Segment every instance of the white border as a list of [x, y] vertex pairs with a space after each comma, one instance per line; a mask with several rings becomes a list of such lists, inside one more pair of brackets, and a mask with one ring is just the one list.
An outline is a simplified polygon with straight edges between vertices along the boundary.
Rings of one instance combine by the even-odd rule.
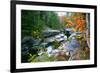
[[[94, 10], [92, 9], [78, 8], [63, 7], [58, 7], [44, 6], [29, 5], [16, 5], [16, 69], [31, 68], [47, 67], [60, 66], [68, 66], [77, 65], [81, 65], [94, 64]], [[90, 34], [91, 32], [90, 37], [90, 60], [84, 60], [74, 61], [70, 61], [64, 62], [66, 61], [58, 62], [48, 62], [34, 63], [21, 63], [21, 11], [22, 9], [29, 10], [34, 10], [49, 11], [59, 11], [74, 12], [81, 12], [90, 13], [90, 25], [91, 23], [90, 28]]]

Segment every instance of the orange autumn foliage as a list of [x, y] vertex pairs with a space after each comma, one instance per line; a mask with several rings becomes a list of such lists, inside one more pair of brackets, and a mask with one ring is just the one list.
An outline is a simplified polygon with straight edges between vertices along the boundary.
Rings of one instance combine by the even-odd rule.
[[68, 22], [67, 27], [67, 28], [74, 27], [74, 29], [75, 31], [84, 32], [86, 27], [86, 20], [82, 19], [84, 18], [74, 17], [73, 21], [74, 19], [74, 22], [72, 22], [69, 18], [65, 17], [63, 17], [64, 20], [67, 24]]
[[67, 27], [72, 27], [74, 24], [71, 20], [66, 17], [63, 16], [64, 21], [68, 23]]
[[76, 28], [75, 26], [76, 31], [84, 32], [85, 31], [86, 21], [86, 20], [79, 18], [77, 19], [76, 20]]

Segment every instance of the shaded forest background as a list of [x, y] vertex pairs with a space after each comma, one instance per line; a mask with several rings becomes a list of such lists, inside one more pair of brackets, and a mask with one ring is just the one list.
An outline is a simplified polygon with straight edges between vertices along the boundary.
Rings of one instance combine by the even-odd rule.
[[[80, 45], [83, 46], [80, 48], [82, 48], [81, 52], [80, 50], [75, 54], [79, 57], [77, 58], [75, 55], [75, 58], [79, 59], [89, 59], [89, 49], [85, 48], [87, 47], [86, 44], [87, 44], [89, 48], [89, 44], [86, 43], [89, 43], [90, 33], [89, 28], [90, 30], [90, 22], [89, 24], [90, 20], [89, 15], [88, 13], [72, 12], [66, 12], [66, 14], [62, 16], [60, 16], [56, 13], [58, 12], [48, 11], [41, 11], [22, 10], [21, 13], [21, 40], [28, 40], [23, 38], [28, 37], [33, 37], [31, 38], [27, 38], [31, 41], [27, 41], [27, 42], [24, 46], [25, 46], [24, 49], [22, 45], [21, 49], [22, 48], [21, 58], [22, 60], [20, 61], [25, 62], [40, 62], [41, 60], [36, 58], [40, 56], [38, 56], [38, 53], [41, 49], [45, 51], [46, 51], [46, 49], [42, 47], [42, 48], [38, 46], [34, 46], [33, 43], [34, 45], [33, 41], [37, 41], [42, 40], [42, 43], [45, 38], [45, 36], [43, 34], [44, 31], [50, 29], [54, 30], [58, 30], [62, 32], [67, 36], [69, 36], [68, 32], [67, 35], [65, 30], [70, 28], [71, 30], [72, 28], [72, 32], [76, 32], [85, 33], [85, 35], [75, 37], [79, 40], [80, 43], [84, 43]], [[46, 53], [42, 55], [43, 59], [43, 63], [45, 61], [55, 61], [55, 57], [49, 57], [47, 53]], [[65, 60], [65, 57], [67, 57], [67, 59], [68, 61], [69, 56], [66, 56], [65, 53], [63, 54], [64, 58], [61, 56], [56, 57], [61, 59], [59, 60]], [[55, 41], [53, 43], [57, 49], [61, 44], [59, 42]], [[71, 41], [71, 39], [67, 39], [67, 41]], [[26, 45], [28, 45], [28, 49], [27, 47]], [[80, 58], [81, 55], [82, 58]], [[21, 44], [23, 45], [23, 43]]]

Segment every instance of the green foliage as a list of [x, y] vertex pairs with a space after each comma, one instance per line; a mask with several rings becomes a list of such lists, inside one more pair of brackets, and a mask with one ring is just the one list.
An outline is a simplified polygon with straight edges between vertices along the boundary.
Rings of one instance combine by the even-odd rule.
[[29, 57], [28, 62], [30, 62], [37, 57], [35, 56], [37, 55], [31, 55], [30, 53], [30, 59]]
[[22, 32], [21, 30], [22, 34], [22, 38], [25, 36], [34, 36], [32, 37], [38, 39], [43, 38], [42, 35], [43, 30], [44, 30], [48, 27], [54, 29], [62, 29], [62, 26], [59, 21], [59, 18], [55, 12], [51, 12], [41, 11], [36, 11], [26, 10], [22, 10], [21, 15], [21, 26]]
[[35, 58], [32, 58], [31, 56], [31, 62], [49, 62], [55, 59], [53, 57], [49, 57], [47, 53], [43, 53], [43, 54]]
[[53, 29], [59, 29], [60, 27], [60, 25], [59, 18], [56, 13], [52, 12], [48, 12], [48, 18], [49, 22], [48, 20], [48, 26]]
[[[22, 49], [21, 55], [22, 53], [21, 58], [22, 60], [20, 61], [25, 62], [47, 62], [54, 61], [58, 59], [61, 60], [66, 60], [65, 55], [64, 57], [62, 56], [58, 56], [55, 60], [55, 57], [54, 56], [50, 56], [46, 53], [47, 49], [39, 44], [41, 44], [41, 40], [43, 43], [45, 39], [45, 36], [43, 35], [43, 31], [46, 31], [44, 30], [51, 28], [49, 29], [58, 30], [62, 32], [68, 37], [71, 35], [68, 32], [67, 34], [65, 30], [68, 25], [68, 23], [66, 22], [60, 22], [60, 18], [57, 14], [56, 12], [50, 11], [43, 11], [27, 10], [22, 10], [21, 13], [21, 40], [22, 40], [26, 37], [32, 37], [33, 41], [32, 39], [32, 42], [28, 42], [28, 40], [25, 45], [25, 42], [23, 46], [26, 46], [23, 48], [22, 46], [21, 49], [22, 47], [21, 51]], [[84, 51], [86, 52], [82, 52], [81, 51], [82, 55], [79, 55], [84, 59], [86, 59], [89, 55], [89, 50]], [[58, 49], [58, 48], [61, 44], [61, 43], [57, 41], [53, 41], [55, 42], [52, 42], [53, 46], [54, 49]], [[80, 40], [84, 39], [80, 36], [76, 36], [78, 37], [74, 37], [81, 43], [83, 43], [83, 44], [81, 45], [82, 47], [84, 50], [84, 46], [82, 46], [82, 45], [83, 45], [87, 45], [83, 42]], [[68, 14], [70, 21], [74, 23], [76, 26], [76, 22], [72, 16], [69, 16], [71, 14], [69, 13], [70, 14], [66, 13]], [[41, 55], [38, 55], [39, 50], [40, 51], [41, 51], [45, 52]], [[68, 38], [66, 42], [71, 42], [72, 38]], [[75, 18], [77, 16], [82, 16], [82, 14], [80, 15], [76, 15], [76, 13], [74, 13]], [[69, 28], [75, 28], [75, 26], [71, 27]], [[47, 43], [49, 42], [44, 42], [46, 43]]]
[[[21, 30], [22, 34], [22, 38], [25, 36], [32, 36], [35, 38], [39, 38], [41, 36], [39, 36], [42, 31], [40, 30], [43, 30], [44, 26], [44, 23], [41, 16], [39, 15], [41, 15], [40, 11], [30, 11], [22, 10], [21, 18], [22, 22], [21, 21], [22, 27], [21, 25], [22, 32]], [[34, 30], [35, 33], [33, 33]], [[33, 36], [33, 35], [34, 35], [35, 36]], [[38, 36], [39, 37], [37, 37], [37, 36]]]
[[53, 43], [53, 45], [54, 49], [58, 49], [58, 48], [61, 44], [61, 43], [55, 40]]

